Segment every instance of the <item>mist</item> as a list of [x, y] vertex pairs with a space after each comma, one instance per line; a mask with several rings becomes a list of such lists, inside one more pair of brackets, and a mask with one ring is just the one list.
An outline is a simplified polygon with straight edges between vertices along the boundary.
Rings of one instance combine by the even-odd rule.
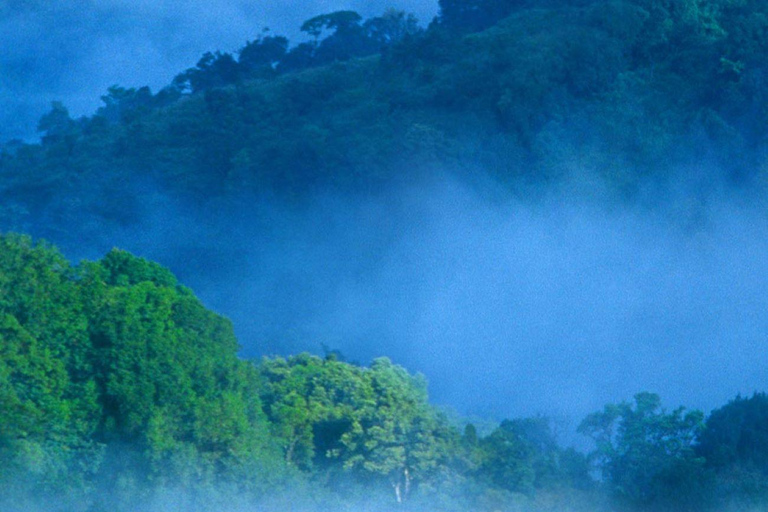
[[268, 198], [249, 201], [251, 209], [211, 209], [201, 212], [159, 195], [147, 210], [145, 224], [137, 229], [104, 233], [104, 241], [84, 251], [64, 248], [68, 256], [96, 258], [115, 245], [168, 265], [209, 307], [232, 319], [245, 357], [339, 350], [348, 360], [366, 364], [379, 355], [428, 376], [431, 400], [465, 415], [496, 419], [544, 414], [571, 432], [586, 414], [645, 390], [659, 393], [667, 405], [711, 410], [737, 395], [763, 389], [768, 357], [761, 348], [768, 333], [768, 321], [763, 312], [768, 280], [763, 256], [768, 248], [768, 228], [761, 205], [736, 191], [714, 190], [697, 199], [688, 185], [668, 188], [666, 196], [655, 201], [620, 201], [608, 194], [583, 194], [566, 187], [515, 199], [493, 182], [469, 185], [441, 172], [367, 197], [322, 193], [301, 207]]
[[216, 297], [211, 305], [234, 315], [245, 355], [302, 350], [317, 352], [321, 342], [363, 362], [382, 354], [430, 378], [433, 401], [458, 408], [462, 413], [499, 418], [547, 414], [575, 421], [608, 402], [625, 399], [644, 389], [660, 393], [667, 403], [709, 409], [740, 393], [761, 389], [767, 361], [760, 349], [768, 333], [768, 321], [762, 313], [768, 282], [761, 256], [768, 248], [768, 234], [762, 214], [724, 204], [709, 206], [707, 220], [694, 228], [677, 225], [666, 216], [556, 199], [545, 205], [491, 204], [451, 182], [409, 192], [398, 206], [389, 200], [350, 208], [331, 200], [298, 222], [299, 226], [275, 247], [258, 251], [242, 277], [235, 274], [237, 303]]
[[[302, 41], [301, 22], [321, 13], [350, 8], [369, 18], [391, 7], [415, 13], [424, 26], [437, 12], [437, 1], [260, 3], [247, 1], [12, 0], [0, 5], [0, 151], [6, 178], [0, 186], [0, 217], [7, 228], [56, 245], [70, 261], [101, 259], [114, 246], [167, 267], [204, 307], [163, 270], [118, 251], [99, 264], [70, 268], [45, 242], [36, 247], [25, 236], [3, 235], [0, 335], [8, 357], [0, 360], [0, 457], [9, 461], [0, 473], [0, 508], [16, 511], [189, 510], [444, 510], [740, 510], [765, 501], [767, 396], [765, 391], [768, 280], [764, 134], [757, 113], [762, 67], [719, 56], [723, 47], [741, 56], [741, 42], [725, 36], [765, 20], [733, 5], [722, 10], [723, 32], [710, 39], [708, 18], [692, 20], [682, 11], [648, 23], [644, 4], [565, 2], [548, 12], [535, 3], [481, 33], [473, 31], [496, 21], [493, 2], [466, 4], [490, 11], [467, 26], [460, 5], [420, 38], [405, 38], [389, 53], [265, 83], [231, 78], [270, 76], [270, 56], [248, 72], [221, 73], [170, 108], [115, 104], [115, 114], [73, 124], [53, 115], [41, 146], [2, 143], [14, 138], [35, 142], [37, 120], [59, 99], [75, 118], [95, 112], [108, 86], [161, 88], [208, 51], [232, 52], [267, 31]], [[591, 69], [593, 50], [607, 45], [617, 60]], [[645, 42], [675, 21], [669, 49]], [[721, 59], [689, 73], [675, 69], [716, 55]], [[624, 40], [624, 16], [643, 29]], [[762, 63], [757, 34], [747, 55]], [[675, 95], [684, 83], [714, 84]]]
[[13, 139], [35, 140], [37, 120], [49, 110], [52, 101], [62, 101], [74, 117], [92, 114], [101, 104], [100, 97], [113, 85], [128, 87], [150, 86], [154, 92], [169, 84], [175, 75], [195, 65], [204, 52], [211, 51], [234, 52], [248, 41], [256, 39], [266, 27], [276, 34], [287, 35], [294, 43], [302, 37], [299, 28], [303, 21], [319, 14], [345, 9], [357, 10], [364, 17], [378, 15], [390, 7], [412, 12], [426, 25], [437, 13], [437, 2], [420, 0], [362, 0], [306, 1], [293, 4], [279, 1], [215, 0], [202, 3], [189, 0], [139, 1], [117, 0], [18, 0], [0, 4], [0, 43], [3, 47], [0, 63], [0, 143]]

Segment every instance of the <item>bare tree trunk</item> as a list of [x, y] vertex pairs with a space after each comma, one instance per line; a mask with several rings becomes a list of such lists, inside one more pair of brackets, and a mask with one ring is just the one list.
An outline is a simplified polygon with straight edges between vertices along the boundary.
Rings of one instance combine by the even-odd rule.
[[294, 438], [289, 444], [286, 450], [285, 459], [288, 464], [292, 464], [293, 462], [292, 460], [295, 447], [297, 443], [298, 439]]
[[411, 483], [411, 479], [409, 471], [407, 467], [405, 467], [404, 470], [404, 485], [405, 483], [404, 494], [406, 500], [409, 496]]
[[397, 502], [398, 504], [402, 504], [401, 486], [400, 482], [396, 482], [398, 483], [393, 483], [393, 487], [395, 491]]

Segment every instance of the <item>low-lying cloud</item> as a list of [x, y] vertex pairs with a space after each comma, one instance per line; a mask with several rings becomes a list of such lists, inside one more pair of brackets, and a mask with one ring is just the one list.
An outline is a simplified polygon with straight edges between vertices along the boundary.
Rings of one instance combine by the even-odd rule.
[[442, 177], [366, 198], [323, 195], [308, 206], [288, 208], [268, 199], [259, 200], [256, 213], [205, 212], [206, 223], [187, 211], [159, 209], [157, 229], [112, 236], [110, 242], [166, 263], [211, 307], [233, 319], [245, 357], [338, 349], [350, 360], [364, 363], [383, 355], [429, 378], [432, 401], [453, 407], [464, 414], [496, 418], [547, 414], [573, 426], [588, 413], [644, 390], [660, 393], [666, 405], [710, 409], [739, 394], [764, 389], [768, 357], [763, 349], [768, 331], [764, 302], [768, 291], [768, 274], [764, 256], [768, 251], [768, 225], [759, 205], [724, 197], [689, 203], [690, 195], [652, 207], [622, 205], [603, 199], [578, 199], [558, 192], [539, 199], [516, 200]]

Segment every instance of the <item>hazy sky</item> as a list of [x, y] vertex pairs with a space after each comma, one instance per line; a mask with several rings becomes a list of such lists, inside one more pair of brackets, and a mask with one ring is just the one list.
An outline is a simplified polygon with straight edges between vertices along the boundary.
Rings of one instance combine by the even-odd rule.
[[100, 104], [100, 96], [113, 84], [129, 87], [148, 85], [155, 91], [168, 84], [176, 74], [194, 65], [204, 52], [217, 50], [233, 52], [268, 27], [275, 33], [296, 37], [301, 23], [314, 15], [344, 9], [354, 9], [366, 17], [380, 14], [389, 6], [415, 13], [422, 22], [428, 23], [437, 12], [437, 0], [309, 0], [293, 2], [274, 0], [69, 0], [2, 0], [0, 4], [0, 125], [0, 142], [16, 137], [34, 137], [37, 121], [55, 99], [63, 101], [74, 117], [92, 113]]

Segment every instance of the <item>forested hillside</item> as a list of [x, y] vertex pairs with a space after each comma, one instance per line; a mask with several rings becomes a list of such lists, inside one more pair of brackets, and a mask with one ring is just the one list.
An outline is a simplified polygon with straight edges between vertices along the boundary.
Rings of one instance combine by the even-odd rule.
[[[0, 448], [4, 462], [0, 476], [3, 510], [25, 510], [37, 506], [50, 510], [141, 510], [167, 500], [193, 507], [257, 503], [283, 511], [286, 504], [312, 506], [314, 499], [343, 506], [364, 502], [366, 508], [386, 508], [418, 496], [444, 499], [450, 509], [450, 492], [462, 493], [464, 478], [487, 473], [482, 447], [493, 444], [493, 435], [485, 442], [473, 432], [462, 437], [456, 425], [427, 403], [426, 381], [381, 358], [367, 368], [307, 355], [250, 362], [238, 359], [230, 322], [206, 310], [166, 269], [116, 249], [99, 261], [72, 267], [55, 249], [16, 235], [0, 237], [0, 306], [3, 359], [0, 363]], [[585, 460], [573, 468], [557, 463], [558, 450], [544, 419], [518, 425], [519, 432], [510, 440], [525, 449], [511, 461], [522, 474], [513, 481], [501, 481], [502, 490], [528, 492], [574, 476], [588, 483]], [[546, 443], [540, 446], [526, 432]], [[536, 466], [547, 460], [546, 471]], [[543, 470], [547, 480], [536, 481]]]
[[29, 231], [63, 242], [75, 224], [81, 236], [136, 222], [158, 191], [205, 204], [265, 193], [290, 200], [327, 189], [365, 193], [396, 181], [411, 180], [439, 169], [468, 179], [485, 173], [523, 195], [536, 184], [595, 180], [624, 197], [677, 178], [711, 187], [713, 167], [716, 181], [757, 187], [765, 167], [766, 105], [763, 85], [766, 60], [765, 3], [742, 0], [595, 0], [531, 2], [442, 0], [440, 16], [424, 30], [407, 14], [395, 11], [364, 21], [356, 13], [345, 11], [314, 17], [301, 28], [312, 39], [292, 47], [285, 38], [265, 32], [234, 54], [209, 53], [160, 92], [114, 86], [104, 97], [104, 106], [90, 118], [71, 119], [64, 105], [57, 103], [40, 121], [41, 144], [6, 143], [0, 161], [3, 227]]
[[217, 484], [262, 490], [281, 478], [279, 449], [269, 435], [269, 427], [258, 397], [258, 374], [254, 367], [236, 357], [237, 344], [228, 321], [206, 310], [188, 289], [183, 288], [167, 270], [116, 249], [99, 262], [72, 267], [56, 250], [18, 236], [4, 236], [0, 241], [0, 308], [2, 331], [0, 448], [2, 452], [3, 508], [25, 510], [27, 500], [60, 501], [64, 511], [85, 499], [96, 506], [103, 497], [105, 507], [140, 503], [149, 486], [201, 489]]
[[367, 367], [343, 362], [337, 353], [246, 361], [238, 359], [230, 322], [207, 309], [163, 267], [115, 249], [99, 261], [72, 266], [53, 248], [14, 234], [0, 237], [0, 457], [0, 504], [4, 510], [118, 511], [155, 510], [163, 506], [202, 510], [257, 506], [269, 510], [302, 509], [387, 510], [399, 507], [416, 510], [597, 510], [701, 511], [730, 506], [761, 506], [767, 498], [768, 401], [765, 394], [736, 399], [705, 418], [700, 411], [664, 410], [657, 395], [641, 392], [632, 403], [611, 404], [584, 419], [578, 430], [595, 441], [595, 449], [589, 456], [559, 446], [550, 421], [543, 417], [510, 419], [482, 433], [467, 421], [452, 419], [428, 402], [426, 380], [381, 357]]
[[[425, 26], [406, 13], [392, 10], [366, 21], [352, 10], [322, 14], [303, 23], [304, 40], [296, 44], [265, 30], [234, 53], [209, 52], [160, 91], [114, 86], [103, 95], [104, 106], [88, 117], [74, 119], [59, 101], [39, 122], [40, 142], [7, 141], [0, 146], [0, 319], [0, 509], [10, 511], [113, 512], [173, 510], [525, 511], [750, 512], [768, 507], [768, 396], [737, 397], [708, 414], [695, 409], [666, 408], [658, 395], [645, 391], [586, 416], [577, 424], [586, 448], [565, 447], [555, 422], [544, 416], [471, 421], [429, 402], [427, 378], [392, 362], [384, 344], [369, 340], [383, 356], [363, 363], [348, 362], [340, 351], [243, 359], [230, 321], [209, 309], [165, 267], [115, 248], [98, 261], [73, 264], [42, 237], [63, 248], [67, 257], [125, 240], [167, 248], [174, 273], [201, 276], [216, 287], [225, 269], [244, 282], [263, 241], [276, 241], [270, 256], [298, 268], [308, 262], [291, 252], [291, 214], [320, 197], [368, 198], [382, 194], [396, 204], [401, 185], [417, 185], [441, 175], [470, 187], [491, 182], [493, 193], [532, 203], [554, 190], [607, 197], [609, 205], [639, 204], [648, 209], [680, 198], [687, 217], [723, 190], [745, 200], [763, 199], [768, 156], [768, 4], [751, 0], [440, 0], [440, 16]], [[380, 251], [399, 226], [395, 220], [381, 238], [364, 238], [365, 265], [353, 268], [354, 279], [378, 269], [374, 285], [394, 278], [375, 265], [412, 253]], [[312, 236], [296, 243], [300, 254], [321, 243], [327, 217], [308, 222]], [[371, 213], [351, 208], [334, 233], [368, 229], [350, 220]], [[441, 300], [433, 312], [451, 316], [451, 294], [438, 290]], [[311, 285], [279, 282], [279, 286], [300, 297]], [[469, 360], [464, 344], [434, 346]], [[535, 239], [533, 253], [540, 259], [549, 242]], [[351, 309], [352, 322], [363, 322], [368, 309]], [[621, 266], [643, 266], [619, 250]], [[494, 241], [487, 252], [517, 249]], [[518, 372], [520, 361], [510, 362], [504, 371]], [[493, 259], [494, 270], [514, 260]], [[274, 319], [244, 316], [253, 324]], [[577, 288], [590, 288], [582, 275]]]

